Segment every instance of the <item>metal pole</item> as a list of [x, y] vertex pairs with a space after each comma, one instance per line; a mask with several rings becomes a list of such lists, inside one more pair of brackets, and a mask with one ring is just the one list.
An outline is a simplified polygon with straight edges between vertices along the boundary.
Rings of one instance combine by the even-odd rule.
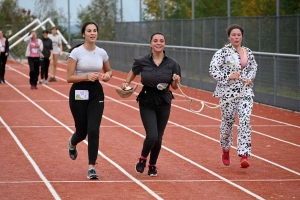
[[277, 34], [277, 53], [279, 53], [280, 49], [280, 43], [279, 36], [280, 38], [279, 32], [279, 28], [280, 22], [279, 24], [280, 9], [280, 0], [276, 0], [276, 20], [277, 24], [276, 28]]
[[142, 21], [142, 2], [141, 1], [143, 0], [140, 0], [139, 3], [139, 7], [140, 17], [140, 21]]
[[69, 45], [71, 44], [70, 33], [71, 35], [70, 30], [70, 0], [68, 0], [68, 41]]
[[194, 26], [195, 22], [194, 17], [194, 0], [192, 0], [192, 6], [191, 4], [192, 8], [192, 29], [191, 34], [192, 36], [191, 41], [192, 39], [191, 44], [193, 47], [194, 45], [194, 34], [195, 30]]
[[231, 8], [231, 4], [230, 0], [227, 0], [227, 11], [228, 23], [228, 27], [230, 24], [231, 10], [230, 6]]
[[194, 19], [194, 0], [192, 0], [192, 19]]
[[121, 22], [123, 22], [123, 1], [121, 0], [120, 12], [121, 18]]
[[165, 12], [164, 14], [165, 6], [165, 1], [163, 0], [161, 0], [162, 8], [162, 20], [166, 19], [165, 18]]

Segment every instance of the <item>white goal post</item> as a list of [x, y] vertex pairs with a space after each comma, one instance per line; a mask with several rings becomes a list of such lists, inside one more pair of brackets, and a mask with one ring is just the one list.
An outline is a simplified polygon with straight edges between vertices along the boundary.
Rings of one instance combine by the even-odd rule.
[[[35, 24], [39, 24], [31, 30], [36, 30], [41, 27], [44, 31], [46, 27], [42, 26], [48, 22], [50, 23], [53, 28], [55, 25], [50, 18], [48, 18], [42, 22], [38, 19], [36, 19], [29, 24], [21, 30], [8, 39], [9, 42], [12, 41], [12, 40], [23, 32], [27, 30], [30, 27]], [[27, 33], [24, 35], [15, 42], [8, 47], [11, 49], [21, 42], [23, 42], [24, 38], [29, 34]], [[61, 31], [57, 30], [57, 34], [61, 36], [63, 43], [68, 47], [66, 48], [71, 49], [71, 47], [68, 43], [66, 39], [64, 37], [60, 32]], [[28, 33], [29, 32], [30, 31], [29, 29]]]

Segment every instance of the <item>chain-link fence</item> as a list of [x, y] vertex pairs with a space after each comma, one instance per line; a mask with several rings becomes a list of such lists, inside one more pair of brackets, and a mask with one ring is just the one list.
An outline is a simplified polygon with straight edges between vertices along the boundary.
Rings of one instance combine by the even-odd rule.
[[273, 17], [269, 16], [265, 17], [215, 17], [190, 20], [186, 19], [182, 20], [143, 21], [139, 22], [116, 22], [115, 27], [116, 41], [138, 43], [148, 43], [151, 34], [158, 31], [164, 33], [168, 45], [187, 46], [209, 48], [221, 48], [228, 40], [226, 32], [226, 28], [231, 24], [239, 24], [245, 30], [243, 41], [243, 45], [254, 51], [265, 52], [273, 52], [291, 54], [300, 54], [300, 15], [294, 15], [288, 16]]
[[[254, 84], [255, 101], [261, 103], [300, 112], [300, 55], [254, 52], [255, 58], [258, 65], [258, 69]], [[182, 74], [182, 84], [187, 86], [212, 92], [215, 88], [216, 84], [215, 80], [210, 77], [208, 70], [213, 54], [218, 50], [216, 49], [172, 46], [168, 45], [165, 50], [168, 55], [176, 59], [181, 66]], [[150, 52], [149, 44], [128, 43], [118, 42], [98, 41], [97, 45], [107, 51], [110, 58], [111, 67], [116, 70], [127, 72], [131, 69], [134, 59]], [[74, 40], [73, 45], [83, 42], [82, 40]]]

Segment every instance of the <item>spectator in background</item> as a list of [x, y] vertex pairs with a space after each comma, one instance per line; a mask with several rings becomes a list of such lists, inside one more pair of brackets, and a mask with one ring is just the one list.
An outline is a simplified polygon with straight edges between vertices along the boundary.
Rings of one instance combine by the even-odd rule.
[[62, 41], [61, 36], [57, 34], [57, 27], [52, 27], [51, 32], [53, 33], [48, 35], [50, 36], [48, 36], [52, 41], [53, 48], [52, 53], [53, 60], [52, 58], [52, 64], [50, 70], [50, 77], [49, 82], [55, 82], [57, 81], [55, 77], [56, 75], [56, 71], [58, 59], [62, 54], [63, 47], [62, 46]]
[[40, 61], [41, 69], [41, 75], [40, 73], [41, 80], [38, 82], [42, 84], [47, 84], [48, 82], [48, 71], [50, 63], [50, 58], [51, 60], [53, 46], [52, 45], [52, 41], [48, 36], [48, 31], [46, 30], [42, 31], [43, 35], [41, 39], [43, 43], [43, 50], [42, 52], [43, 56]]
[[38, 89], [37, 86], [39, 72], [40, 58], [41, 57], [43, 57], [42, 53], [43, 49], [43, 43], [39, 38], [38, 40], [36, 32], [37, 31], [33, 30], [28, 34], [28, 36], [24, 38], [24, 40], [27, 44], [26, 52], [25, 55], [28, 59], [29, 69], [30, 67], [30, 74], [29, 72], [30, 77], [29, 81], [31, 86], [31, 89]]
[[8, 54], [9, 56], [9, 43], [7, 39], [4, 36], [3, 30], [0, 30], [0, 61], [0, 84], [5, 82], [4, 75], [5, 77], [5, 70]]

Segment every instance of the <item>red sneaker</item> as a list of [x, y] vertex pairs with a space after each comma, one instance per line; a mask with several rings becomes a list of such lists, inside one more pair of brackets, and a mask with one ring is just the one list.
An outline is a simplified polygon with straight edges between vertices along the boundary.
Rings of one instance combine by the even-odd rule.
[[248, 157], [246, 155], [242, 155], [241, 158], [240, 162], [241, 160], [241, 168], [248, 168], [250, 165], [248, 161]]
[[229, 166], [230, 164], [230, 163], [229, 149], [227, 150], [223, 149], [222, 160], [222, 161], [225, 166]]

